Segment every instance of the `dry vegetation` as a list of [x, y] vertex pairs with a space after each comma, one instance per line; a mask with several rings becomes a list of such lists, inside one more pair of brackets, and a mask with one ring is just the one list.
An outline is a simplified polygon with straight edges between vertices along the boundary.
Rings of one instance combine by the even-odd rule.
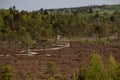
[[[89, 63], [89, 59], [91, 54], [94, 53], [99, 53], [101, 55], [105, 65], [108, 63], [108, 59], [110, 54], [112, 54], [115, 59], [116, 59], [117, 63], [120, 63], [120, 48], [119, 41], [111, 41], [111, 42], [106, 44], [98, 42], [71, 42], [71, 47], [62, 49], [63, 50], [52, 51], [36, 52], [40, 54], [29, 56], [15, 55], [16, 53], [16, 51], [12, 53], [13, 52], [7, 52], [10, 54], [8, 56], [6, 55], [3, 56], [2, 54], [0, 57], [0, 64], [4, 64], [8, 66], [8, 65], [13, 67], [13, 72], [15, 80], [26, 80], [29, 70], [31, 73], [33, 78], [35, 78], [35, 80], [44, 80], [46, 77], [45, 73], [47, 69], [47, 65], [49, 61], [54, 62], [56, 66], [61, 75], [63, 75], [68, 78], [68, 77], [70, 78], [72, 76], [73, 72], [78, 72], [79, 70], [80, 62], [83, 62], [85, 65], [87, 67]], [[4, 52], [2, 51], [0, 51], [0, 52]], [[20, 53], [19, 51], [18, 53]]]

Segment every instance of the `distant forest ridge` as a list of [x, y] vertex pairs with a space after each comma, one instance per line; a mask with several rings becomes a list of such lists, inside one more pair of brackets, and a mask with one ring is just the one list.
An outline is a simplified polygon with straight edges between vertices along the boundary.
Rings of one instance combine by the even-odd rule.
[[[95, 8], [104, 9], [102, 8], [110, 10], [113, 9], [119, 9], [120, 8], [120, 4], [108, 5], [104, 4], [102, 5], [92, 5], [86, 6], [76, 7], [62, 8], [57, 8], [47, 9], [43, 9], [45, 10], [49, 12], [53, 12], [57, 11], [59, 12], [66, 11], [64, 12], [71, 10], [75, 11], [81, 9], [86, 9]], [[44, 8], [40, 8], [42, 9]]]
[[41, 42], [42, 40], [46, 40], [55, 38], [58, 34], [62, 36], [70, 38], [75, 37], [89, 37], [96, 36], [100, 38], [104, 37], [108, 37], [114, 35], [119, 35], [116, 37], [119, 37], [120, 31], [120, 4], [116, 5], [104, 5], [96, 6], [98, 5], [92, 6], [80, 7], [72, 8], [54, 9], [42, 9], [42, 8], [39, 10], [30, 12], [26, 11], [18, 11], [15, 6], [12, 7], [8, 9], [0, 9], [0, 42], [5, 41], [16, 41], [16, 40], [22, 43], [28, 45], [28, 39], [30, 43], [31, 42], [34, 40], [37, 42]]

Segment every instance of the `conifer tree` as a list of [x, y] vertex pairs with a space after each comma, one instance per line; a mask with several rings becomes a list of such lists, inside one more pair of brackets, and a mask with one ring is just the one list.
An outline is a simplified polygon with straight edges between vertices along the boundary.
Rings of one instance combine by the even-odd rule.
[[82, 62], [80, 65], [79, 72], [77, 80], [86, 80], [85, 75], [86, 77], [86, 70], [83, 65]]
[[12, 68], [9, 66], [0, 65], [0, 80], [13, 80], [12, 75]]
[[86, 72], [87, 78], [89, 80], [105, 80], [104, 75], [104, 66], [102, 61], [101, 56], [95, 53], [91, 55], [90, 63], [87, 73]]
[[116, 70], [117, 71], [115, 76], [114, 79], [115, 80], [120, 80], [120, 64], [119, 64]]
[[108, 63], [108, 71], [107, 69], [108, 75], [108, 79], [110, 80], [114, 80], [114, 78], [116, 74], [117, 65], [115, 60], [113, 56], [111, 55], [110, 55]]
[[47, 67], [47, 69], [45, 73], [47, 75], [48, 79], [52, 80], [51, 79], [53, 80], [55, 79], [59, 80], [61, 77], [57, 70], [57, 69], [54, 63], [50, 62], [48, 62]]

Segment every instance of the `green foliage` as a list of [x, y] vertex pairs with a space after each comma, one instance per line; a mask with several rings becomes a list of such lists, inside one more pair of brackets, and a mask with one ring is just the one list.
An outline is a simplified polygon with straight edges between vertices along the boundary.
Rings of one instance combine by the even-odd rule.
[[116, 76], [115, 74], [114, 80], [120, 80], [120, 63], [117, 67], [116, 72]]
[[118, 14], [120, 14], [120, 10], [116, 10], [113, 15], [113, 16], [115, 20], [115, 22], [119, 23], [119, 22], [120, 18], [119, 20], [120, 15]]
[[22, 39], [23, 45], [23, 46], [28, 47], [29, 46], [30, 47], [33, 43], [31, 36], [30, 37], [29, 33], [27, 33], [23, 35], [21, 39]]
[[101, 56], [95, 53], [91, 55], [90, 64], [88, 69], [87, 76], [88, 80], [105, 80], [104, 77], [104, 66], [102, 61]]
[[4, 27], [4, 20], [2, 16], [0, 14], [0, 29], [3, 25]]
[[56, 68], [54, 63], [50, 62], [48, 62], [47, 67], [47, 69], [45, 73], [48, 77], [48, 79], [53, 79], [51, 80], [57, 79], [57, 80], [61, 79], [61, 77]]
[[51, 77], [47, 80], [55, 80], [55, 78], [53, 77]]
[[115, 60], [111, 54], [108, 62], [107, 72], [105, 71], [103, 62], [102, 61], [101, 56], [95, 53], [91, 55], [90, 61], [89, 68], [85, 69], [82, 64], [80, 67], [80, 71], [79, 72], [78, 79], [76, 80], [119, 80], [120, 79], [120, 75], [119, 77], [120, 73], [120, 67], [117, 65]]
[[[49, 39], [53, 39], [57, 34], [59, 34], [65, 37], [62, 41], [68, 41], [69, 38], [73, 38], [74, 37], [79, 39], [74, 41], [76, 41], [83, 42], [91, 44], [93, 40], [84, 40], [83, 37], [87, 38], [95, 36], [99, 37], [99, 38], [98, 42], [106, 44], [110, 43], [107, 39], [108, 37], [113, 35], [116, 33], [120, 34], [120, 5], [114, 5], [108, 6], [104, 5], [102, 6], [93, 6], [77, 8], [59, 9], [54, 9], [46, 10], [42, 9], [39, 11], [34, 11], [30, 12], [24, 11], [20, 11], [18, 12], [14, 6], [11, 8], [7, 10], [1, 9], [0, 12], [0, 43], [3, 41], [17, 40], [21, 42], [22, 42], [23, 47], [33, 46], [32, 45], [34, 40], [38, 42], [43, 42]], [[93, 54], [90, 60], [90, 64], [88, 69], [84, 69], [83, 67], [80, 67], [80, 71], [79, 73], [78, 80], [85, 80], [85, 78], [88, 80], [104, 80], [105, 78], [104, 66], [100, 56], [97, 54]], [[117, 65], [113, 57], [111, 56], [110, 56], [107, 73], [106, 73], [108, 80], [114, 80], [112, 79], [118, 80], [120, 79], [119, 74], [120, 76], [120, 67], [117, 67]], [[54, 64], [50, 62], [48, 62], [46, 74], [47, 74], [50, 80], [55, 80], [56, 78], [61, 76], [58, 73]], [[7, 67], [1, 65], [0, 68], [0, 74], [4, 74], [5, 75], [0, 75], [0, 79], [3, 80], [12, 80], [8, 78], [11, 77], [6, 78], [3, 76], [8, 76], [8, 73], [12, 71]], [[76, 75], [75, 73], [73, 79], [76, 79]], [[5, 71], [4, 73], [4, 68], [7, 72], [7, 75]], [[31, 76], [31, 73], [28, 75]], [[82, 37], [83, 38], [80, 38], [78, 37]]]
[[[43, 40], [52, 39], [58, 34], [68, 38], [77, 37], [77, 38], [84, 37], [91, 37], [95, 36], [99, 37], [99, 39], [113, 35], [116, 33], [120, 34], [120, 21], [119, 16], [120, 18], [120, 13], [119, 8], [118, 10], [119, 5], [115, 6], [116, 5], [111, 6], [107, 6], [103, 5], [104, 6], [93, 6], [77, 8], [59, 9], [55, 9], [46, 10], [42, 9], [39, 11], [34, 11], [30, 12], [24, 11], [20, 11], [16, 10], [15, 6], [7, 10], [2, 9], [1, 11], [0, 9], [0, 34], [3, 36], [0, 36], [1, 41], [17, 40], [24, 43], [22, 44], [24, 45], [28, 45], [25, 40], [28, 40], [24, 38], [27, 36], [30, 36], [31, 40], [33, 40], [37, 42], [41, 42]], [[114, 8], [116, 7], [117, 9]], [[31, 44], [31, 41], [30, 42]]]
[[33, 76], [31, 71], [28, 71], [27, 74], [27, 80], [34, 80]]
[[114, 80], [117, 70], [116, 71], [117, 67], [117, 64], [115, 60], [112, 55], [110, 55], [108, 63], [108, 71], [107, 69], [108, 79], [110, 80]]
[[0, 65], [0, 80], [13, 80], [12, 75], [12, 68], [9, 66]]
[[[104, 65], [102, 59], [100, 55], [96, 53], [94, 53], [91, 55], [89, 67], [87, 68], [86, 69], [82, 62], [80, 65], [79, 72], [80, 73], [73, 72], [73, 74], [71, 78], [71, 80], [119, 80], [120, 78], [120, 65], [117, 65], [115, 60], [111, 54], [108, 62], [108, 64], [107, 71], [105, 71]], [[56, 74], [58, 77], [57, 73], [59, 72], [56, 72], [56, 69], [54, 64], [50, 62], [48, 62], [48, 66], [46, 74], [49, 75], [48, 80], [66, 80], [68, 79], [60, 78], [56, 77]]]
[[78, 80], [86, 80], [86, 70], [83, 65], [82, 63], [80, 64], [79, 73], [77, 79]]
[[72, 80], [77, 80], [77, 76], [75, 72], [73, 72]]

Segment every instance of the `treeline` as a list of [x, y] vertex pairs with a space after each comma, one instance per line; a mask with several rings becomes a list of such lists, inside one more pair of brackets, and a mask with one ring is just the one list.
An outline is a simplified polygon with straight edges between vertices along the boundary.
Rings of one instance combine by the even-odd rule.
[[[61, 12], [60, 10], [56, 11], [48, 10], [41, 9], [37, 11], [27, 12], [29, 11], [18, 11], [15, 6], [12, 7], [6, 10], [5, 9], [1, 9], [0, 12], [0, 41], [12, 41], [16, 40], [21, 41], [25, 43], [28, 42], [25, 40], [30, 40], [29, 42], [32, 40], [39, 42], [46, 39], [55, 37], [58, 33], [59, 34], [66, 37], [78, 37], [89, 36], [93, 36], [93, 35], [101, 37], [105, 37], [116, 34], [117, 32], [119, 35], [120, 31], [120, 11], [117, 7], [117, 9], [112, 9], [113, 7], [112, 8], [111, 6], [112, 11], [106, 10], [111, 8], [110, 7], [110, 6], [91, 7], [89, 8], [87, 7], [72, 9], [68, 11], [63, 11]], [[67, 10], [69, 9], [64, 9]]]
[[[104, 64], [102, 60], [102, 57], [98, 54], [97, 53], [93, 53], [90, 58], [89, 64], [88, 67], [85, 67], [83, 63], [84, 62], [80, 62], [79, 72], [77, 72], [73, 71], [71, 77], [67, 77], [64, 75], [60, 74], [60, 73], [57, 69], [54, 63], [50, 62], [48, 62], [47, 67], [47, 68], [44, 73], [43, 75], [45, 76], [44, 79], [45, 80], [120, 80], [120, 65], [116, 63], [116, 62], [113, 56], [111, 54], [110, 56], [107, 64], [105, 68]], [[12, 70], [13, 69], [9, 66], [0, 65], [0, 80], [14, 80]], [[28, 73], [24, 75], [26, 75], [26, 79], [24, 80], [36, 80], [32, 73], [30, 72], [32, 71], [25, 72]]]

